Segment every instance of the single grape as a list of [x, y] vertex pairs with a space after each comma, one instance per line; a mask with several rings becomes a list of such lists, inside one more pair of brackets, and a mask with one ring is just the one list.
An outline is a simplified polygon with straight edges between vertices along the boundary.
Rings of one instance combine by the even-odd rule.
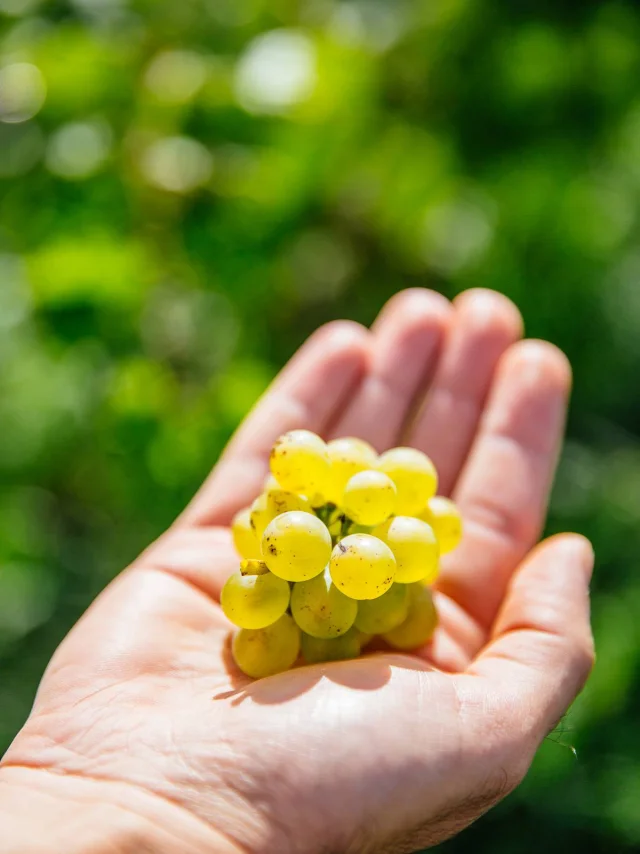
[[274, 476], [270, 472], [264, 480], [263, 488], [263, 492], [267, 493], [274, 489], [281, 489], [280, 485]]
[[367, 470], [355, 474], [347, 483], [343, 492], [343, 506], [347, 515], [357, 523], [369, 526], [379, 525], [387, 519], [395, 510], [397, 499], [397, 493], [394, 481], [384, 473], [371, 470]]
[[431, 460], [423, 453], [414, 448], [404, 447], [396, 447], [382, 454], [379, 459], [376, 468], [389, 476], [395, 483], [398, 495], [397, 500], [396, 513], [404, 515], [418, 515], [424, 508], [428, 500], [436, 494], [438, 480], [437, 472]]
[[330, 563], [331, 576], [335, 584], [345, 595], [357, 600], [375, 599], [388, 590], [394, 580], [396, 572], [396, 563], [392, 552], [388, 546], [379, 539], [368, 534], [352, 534], [341, 540], [333, 550]]
[[288, 511], [274, 518], [267, 526], [264, 532], [261, 545], [263, 558], [269, 568], [275, 575], [288, 581], [304, 581], [312, 578], [322, 572], [330, 559], [332, 542], [328, 529], [318, 517], [310, 513], [298, 511]]
[[239, 669], [248, 676], [256, 679], [272, 675], [286, 670], [292, 667], [298, 657], [300, 649], [300, 631], [292, 618], [287, 614], [283, 614], [276, 622], [262, 629], [240, 629], [234, 636], [232, 642], [232, 655]]
[[302, 632], [301, 645], [302, 654], [306, 662], [309, 664], [358, 658], [361, 650], [361, 643], [360, 634], [356, 629], [352, 628], [344, 634], [334, 639], [320, 639]]
[[420, 518], [427, 522], [433, 529], [439, 543], [441, 554], [446, 554], [456, 549], [462, 538], [463, 528], [462, 517], [459, 510], [453, 501], [442, 496], [434, 496], [428, 502], [426, 507], [420, 515]]
[[374, 636], [373, 634], [370, 634], [359, 631], [359, 636], [361, 651], [373, 640]]
[[251, 508], [244, 508], [237, 513], [233, 518], [231, 526], [232, 536], [235, 548], [239, 555], [244, 558], [257, 558], [261, 556], [260, 542], [256, 537], [250, 522]]
[[409, 605], [409, 591], [407, 585], [394, 583], [383, 595], [373, 600], [361, 601], [358, 605], [358, 612], [355, 621], [356, 628], [368, 635], [382, 634], [399, 626], [407, 618]]
[[326, 445], [320, 437], [307, 430], [293, 430], [280, 437], [273, 446], [270, 457], [270, 467], [272, 473], [282, 488], [288, 491], [312, 496], [325, 493], [330, 471], [330, 463]]
[[378, 537], [389, 546], [396, 560], [397, 568], [395, 580], [404, 584], [424, 580], [430, 584], [437, 578], [439, 567], [439, 545], [434, 532], [430, 525], [422, 520], [411, 516], [396, 516], [374, 530], [373, 535]]
[[327, 445], [327, 450], [331, 465], [330, 474], [327, 489], [327, 500], [338, 505], [342, 505], [344, 487], [351, 477], [361, 471], [374, 468], [377, 460], [377, 454], [373, 447], [363, 440], [351, 437], [330, 441]]
[[[246, 574], [239, 570], [232, 574], [227, 580], [221, 591], [220, 603], [223, 611], [229, 620], [237, 626], [248, 629], [259, 629], [271, 625], [285, 613], [289, 604], [290, 590], [287, 582], [270, 573], [262, 562], [248, 561], [249, 569], [245, 570]], [[256, 575], [254, 564], [265, 568]]]
[[354, 622], [358, 609], [357, 602], [344, 595], [334, 584], [327, 568], [324, 572], [312, 579], [294, 584], [291, 594], [290, 608], [292, 616], [303, 632], [318, 638], [326, 639], [338, 637], [350, 629]]
[[431, 639], [438, 622], [437, 612], [435, 607], [430, 589], [422, 582], [417, 582], [408, 586], [409, 600], [408, 613], [405, 621], [394, 629], [383, 634], [383, 638], [393, 647], [403, 650], [413, 650], [425, 644]]
[[267, 525], [277, 516], [289, 511], [298, 510], [311, 513], [312, 509], [309, 500], [303, 496], [283, 490], [279, 487], [263, 493], [251, 504], [250, 523], [259, 542]]
[[271, 519], [268, 506], [268, 492], [263, 492], [254, 500], [250, 508], [250, 524], [257, 540], [260, 542], [264, 529]]

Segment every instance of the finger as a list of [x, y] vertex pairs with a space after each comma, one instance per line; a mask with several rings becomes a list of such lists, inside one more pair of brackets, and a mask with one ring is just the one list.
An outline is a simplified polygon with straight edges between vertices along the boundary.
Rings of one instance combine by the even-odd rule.
[[495, 625], [492, 641], [468, 669], [467, 674], [482, 682], [475, 686], [486, 696], [493, 696], [495, 703], [532, 730], [534, 741], [540, 741], [557, 722], [584, 685], [594, 661], [593, 640], [590, 625], [589, 586], [594, 560], [592, 546], [579, 535], [560, 535], [539, 545], [514, 576], [510, 589]]
[[439, 588], [456, 601], [485, 628], [491, 625], [501, 603], [512, 573], [538, 538], [544, 521], [549, 494], [563, 433], [571, 381], [571, 370], [566, 358], [557, 348], [545, 342], [527, 341], [512, 346], [501, 360], [480, 429], [454, 495], [460, 506], [465, 522], [465, 534], [461, 546], [444, 560]]
[[454, 673], [464, 671], [486, 640], [486, 632], [476, 621], [453, 600], [438, 591], [433, 592], [438, 615], [438, 625], [431, 642], [421, 649], [416, 651], [417, 655], [431, 663], [441, 670]]
[[454, 302], [455, 310], [448, 339], [431, 387], [409, 433], [409, 443], [429, 454], [438, 469], [441, 494], [450, 494], [472, 443], [496, 366], [503, 352], [522, 335], [522, 319], [518, 310], [510, 300], [498, 293], [481, 288], [463, 292]]
[[333, 436], [357, 436], [370, 442], [377, 450], [382, 451], [397, 443], [404, 424], [411, 412], [417, 395], [429, 380], [435, 368], [452, 310], [449, 302], [438, 293], [416, 288], [397, 293], [385, 306], [373, 326], [372, 356], [369, 368], [359, 388], [343, 414], [333, 426]]
[[219, 462], [177, 523], [183, 525], [209, 525], [228, 524], [235, 512], [250, 503], [259, 492], [268, 469], [269, 452], [275, 440], [286, 431], [296, 428], [304, 428], [323, 434], [341, 410], [357, 385], [365, 370], [369, 356], [369, 332], [357, 324], [339, 320], [316, 331], [291, 360], [257, 404], [234, 436]]

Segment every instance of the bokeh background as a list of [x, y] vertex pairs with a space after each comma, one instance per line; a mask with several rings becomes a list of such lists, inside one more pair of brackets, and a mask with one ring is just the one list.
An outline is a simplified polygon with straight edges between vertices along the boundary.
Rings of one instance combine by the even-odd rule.
[[524, 787], [443, 851], [632, 852], [640, 846], [640, 14], [638, 0], [496, 0], [131, 0], [0, 0], [0, 754], [27, 715], [38, 680], [53, 649], [99, 589], [175, 517], [211, 465], [231, 432], [278, 369], [319, 322], [343, 316], [369, 323], [384, 300], [404, 286], [427, 285], [451, 296], [472, 285], [495, 288], [517, 301], [531, 335], [549, 338], [568, 351], [577, 377], [567, 445], [554, 495], [549, 530], [573, 528], [593, 538], [599, 558], [593, 611], [599, 658], [592, 681], [564, 724], [546, 743]]

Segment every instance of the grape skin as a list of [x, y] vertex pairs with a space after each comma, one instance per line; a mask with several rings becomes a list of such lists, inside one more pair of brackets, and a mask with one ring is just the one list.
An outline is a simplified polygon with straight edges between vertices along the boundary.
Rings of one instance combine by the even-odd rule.
[[327, 499], [337, 505], [342, 505], [344, 488], [351, 477], [361, 471], [374, 468], [377, 460], [377, 453], [371, 445], [363, 440], [352, 437], [346, 437], [330, 441], [327, 445], [327, 450], [331, 465], [327, 491]]
[[375, 529], [373, 533], [386, 543], [393, 553], [397, 564], [396, 581], [405, 584], [421, 580], [431, 583], [437, 578], [439, 567], [439, 545], [433, 529], [423, 520], [408, 516], [396, 516], [383, 525]]
[[292, 618], [286, 612], [273, 624], [265, 628], [255, 630], [249, 629], [240, 629], [234, 636], [232, 642], [232, 653], [235, 663], [244, 674], [255, 679], [266, 677], [290, 669], [297, 659], [300, 649], [300, 631]]
[[330, 639], [322, 639], [303, 633], [301, 639], [301, 651], [306, 662], [310, 664], [351, 659], [359, 657], [361, 650], [361, 634], [352, 627], [348, 632], [336, 638]]
[[250, 518], [251, 509], [247, 507], [239, 511], [235, 515], [232, 520], [231, 529], [235, 549], [242, 558], [258, 558], [261, 554], [260, 544], [251, 525]]
[[409, 590], [407, 585], [394, 583], [385, 594], [375, 599], [366, 601], [361, 601], [358, 605], [358, 612], [355, 622], [356, 628], [366, 635], [382, 634], [399, 626], [407, 618], [409, 606]]
[[437, 490], [438, 480], [437, 472], [431, 460], [424, 454], [416, 449], [407, 447], [396, 447], [382, 454], [379, 459], [376, 468], [385, 473], [394, 481], [398, 492], [396, 512], [401, 515], [414, 516], [419, 514], [425, 507], [428, 500], [434, 496]]
[[311, 513], [312, 509], [309, 500], [303, 496], [277, 488], [262, 493], [251, 505], [250, 524], [259, 542], [266, 527], [275, 517], [289, 511], [298, 510]]
[[388, 546], [379, 539], [368, 534], [353, 534], [346, 537], [337, 544], [331, 555], [330, 568], [331, 576], [335, 584], [345, 595], [358, 600], [373, 599], [378, 597], [388, 590], [394, 580], [396, 572], [396, 563], [392, 552]]
[[438, 617], [430, 589], [423, 582], [417, 582], [408, 586], [409, 594], [409, 600], [408, 615], [404, 622], [394, 629], [381, 635], [385, 641], [395, 648], [406, 651], [417, 649], [429, 641], [433, 635], [438, 622]]
[[290, 511], [276, 517], [267, 525], [262, 538], [262, 553], [264, 561], [274, 574], [288, 581], [304, 581], [314, 577], [323, 571], [330, 559], [332, 542], [328, 529], [320, 519], [309, 513], [298, 511]]
[[290, 601], [291, 614], [298, 625], [305, 633], [321, 639], [328, 639], [337, 637], [348, 631], [354, 623], [358, 609], [357, 603], [342, 593], [333, 583], [328, 568], [325, 572], [312, 579], [294, 584]]
[[444, 496], [435, 496], [428, 501], [426, 508], [420, 513], [420, 518], [427, 522], [432, 527], [440, 545], [441, 554], [447, 554], [454, 550], [461, 542], [463, 530], [462, 516], [454, 502]]
[[269, 573], [256, 575], [252, 574], [244, 575], [238, 570], [228, 578], [221, 592], [220, 604], [227, 618], [237, 626], [248, 629], [261, 629], [273, 624], [284, 614], [289, 604], [290, 590], [287, 582]]
[[354, 475], [346, 484], [343, 495], [343, 506], [347, 515], [357, 523], [368, 526], [373, 526], [381, 524], [394, 512], [397, 502], [397, 492], [394, 482], [384, 473], [371, 470], [365, 470]]
[[282, 488], [291, 492], [308, 495], [325, 494], [330, 474], [330, 463], [326, 445], [320, 437], [308, 430], [293, 430], [280, 437], [273, 446], [270, 457], [270, 467], [272, 473]]

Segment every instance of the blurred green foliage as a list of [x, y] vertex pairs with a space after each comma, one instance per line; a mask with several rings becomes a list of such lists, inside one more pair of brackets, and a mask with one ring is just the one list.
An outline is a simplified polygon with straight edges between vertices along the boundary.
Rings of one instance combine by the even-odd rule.
[[62, 0], [0, 0], [0, 709], [0, 751], [6, 747], [28, 712], [39, 677], [57, 643], [103, 585], [174, 518], [212, 464], [233, 429], [276, 371], [317, 324], [342, 315], [369, 323], [384, 300], [403, 286], [427, 285], [451, 296], [470, 286], [496, 287], [519, 303], [531, 335], [549, 338], [565, 349], [575, 365], [576, 385], [568, 442], [555, 492], [549, 529], [579, 529], [594, 540], [599, 560], [593, 609], [599, 656], [593, 679], [563, 728], [546, 743], [524, 787], [445, 850], [507, 852], [543, 847], [549, 852], [632, 852], [640, 847], [640, 580], [636, 578], [640, 533], [640, 218], [640, 8], [635, 0], [549, 0], [485, 3], [480, 0]]

